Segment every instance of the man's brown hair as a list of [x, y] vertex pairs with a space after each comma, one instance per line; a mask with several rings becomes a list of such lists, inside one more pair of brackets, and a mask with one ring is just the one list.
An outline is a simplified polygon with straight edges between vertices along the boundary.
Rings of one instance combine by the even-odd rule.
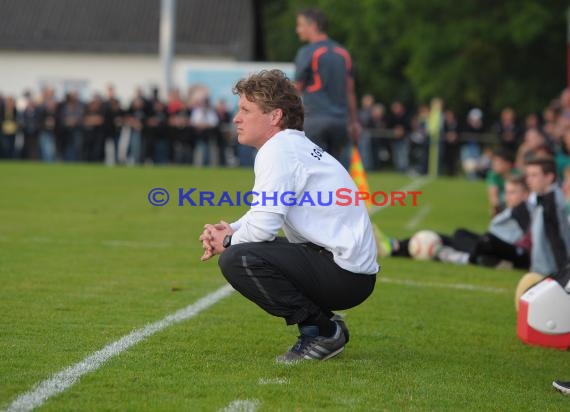
[[313, 8], [307, 8], [299, 11], [297, 14], [306, 18], [306, 19], [315, 23], [319, 32], [324, 33], [327, 31], [328, 25], [328, 20], [326, 14], [321, 10], [317, 8], [311, 7]]
[[534, 158], [526, 162], [526, 166], [532, 165], [539, 166], [541, 170], [544, 175], [551, 174], [554, 176], [553, 182], [557, 181], [556, 176], [556, 165], [554, 160], [550, 157], [537, 157], [539, 158]]
[[292, 129], [303, 130], [304, 114], [303, 104], [294, 85], [281, 70], [274, 69], [272, 70], [263, 70], [238, 81], [232, 90], [234, 94], [241, 96], [245, 96], [248, 101], [255, 103], [259, 106], [264, 114], [276, 109], [281, 109], [283, 113], [283, 117], [280, 122], [279, 126], [283, 129]]

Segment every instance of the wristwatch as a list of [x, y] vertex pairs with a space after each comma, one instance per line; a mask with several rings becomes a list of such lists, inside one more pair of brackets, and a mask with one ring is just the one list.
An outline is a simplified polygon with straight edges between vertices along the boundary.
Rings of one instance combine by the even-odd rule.
[[231, 246], [232, 235], [226, 235], [223, 240], [222, 245], [225, 248], [227, 248]]

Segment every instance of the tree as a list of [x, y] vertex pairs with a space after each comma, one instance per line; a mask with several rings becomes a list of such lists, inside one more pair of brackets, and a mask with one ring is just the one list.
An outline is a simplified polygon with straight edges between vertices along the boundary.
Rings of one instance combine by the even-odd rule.
[[565, 17], [567, 2], [559, 0], [540, 2], [529, 0], [506, 0], [499, 2], [488, 0], [467, 0], [463, 2], [447, 0], [344, 0], [338, 1], [268, 0], [265, 4], [264, 14], [267, 56], [270, 60], [292, 61], [299, 44], [295, 32], [295, 14], [300, 8], [317, 5], [326, 12], [330, 21], [329, 35], [345, 45], [352, 52], [357, 73], [357, 85], [360, 93], [371, 92], [381, 101], [388, 102], [396, 98], [402, 98], [410, 103], [425, 103], [435, 96], [442, 97], [450, 107], [463, 111], [475, 105], [496, 114], [505, 105], [513, 106], [520, 113], [540, 111], [565, 87], [566, 27]]

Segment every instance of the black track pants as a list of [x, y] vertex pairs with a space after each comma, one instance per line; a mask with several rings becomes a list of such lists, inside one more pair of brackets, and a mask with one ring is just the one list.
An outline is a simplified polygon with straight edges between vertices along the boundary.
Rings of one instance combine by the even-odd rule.
[[284, 318], [289, 325], [303, 322], [307, 318], [322, 314], [328, 317], [332, 316], [332, 311], [351, 308], [363, 302], [374, 290], [376, 275], [356, 274], [340, 268], [334, 261], [331, 253], [314, 245], [289, 243], [286, 239], [278, 238], [273, 242], [245, 243], [231, 246], [221, 254], [218, 262], [223, 274], [229, 283], [244, 296], [272, 315]]

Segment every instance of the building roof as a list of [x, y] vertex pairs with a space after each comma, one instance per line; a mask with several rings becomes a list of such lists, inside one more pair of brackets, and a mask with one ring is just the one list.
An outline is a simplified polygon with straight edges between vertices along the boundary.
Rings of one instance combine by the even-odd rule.
[[[158, 53], [159, 36], [160, 0], [2, 0], [0, 16], [0, 50], [39, 51], [102, 52], [109, 53]], [[256, 30], [255, 13], [252, 0], [176, 0], [176, 53], [189, 55], [228, 56], [241, 60], [250, 60], [254, 59]]]

